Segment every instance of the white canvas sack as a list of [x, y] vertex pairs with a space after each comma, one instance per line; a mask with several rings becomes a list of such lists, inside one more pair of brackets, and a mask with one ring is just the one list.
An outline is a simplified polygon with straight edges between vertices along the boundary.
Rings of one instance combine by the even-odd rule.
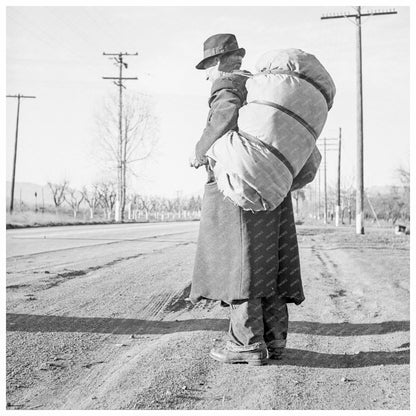
[[328, 112], [332, 105], [336, 89], [331, 77], [316, 57], [297, 49], [267, 51], [256, 64], [257, 73], [247, 80], [247, 103], [239, 110], [238, 132], [230, 131], [215, 142], [206, 154], [216, 162], [212, 164], [219, 189], [236, 204], [247, 210], [256, 211], [275, 209], [283, 200], [291, 189], [298, 189], [314, 179], [321, 157], [315, 143], [325, 124]]

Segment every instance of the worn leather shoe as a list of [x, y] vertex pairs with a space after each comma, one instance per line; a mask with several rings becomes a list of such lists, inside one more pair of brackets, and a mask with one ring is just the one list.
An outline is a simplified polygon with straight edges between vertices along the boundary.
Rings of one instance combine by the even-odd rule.
[[246, 363], [250, 365], [257, 366], [263, 365], [267, 363], [268, 359], [268, 353], [266, 347], [265, 349], [240, 352], [231, 351], [226, 348], [213, 347], [210, 352], [210, 357], [218, 361], [231, 364], [238, 363]]
[[285, 348], [268, 348], [269, 358], [270, 359], [274, 360], [278, 360], [282, 359], [283, 351], [284, 353]]

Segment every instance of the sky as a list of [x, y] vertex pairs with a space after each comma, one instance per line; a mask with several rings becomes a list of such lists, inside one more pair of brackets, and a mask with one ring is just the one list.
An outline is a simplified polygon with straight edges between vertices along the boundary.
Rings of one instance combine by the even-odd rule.
[[[206, 175], [203, 169], [196, 170], [188, 167], [188, 159], [204, 127], [208, 110], [209, 84], [203, 71], [196, 70], [195, 66], [202, 58], [204, 40], [214, 33], [235, 33], [240, 44], [247, 52], [242, 67], [252, 71], [258, 57], [268, 50], [295, 47], [315, 55], [330, 73], [337, 87], [334, 104], [321, 137], [334, 138], [342, 128], [342, 181], [345, 187], [355, 184], [356, 136], [356, 58], [355, 25], [347, 19], [320, 20], [322, 13], [353, 11], [350, 6], [242, 7], [143, 7], [26, 7], [8, 6], [6, 14], [6, 93], [32, 95], [37, 98], [22, 100], [20, 118], [16, 181], [43, 184], [67, 179], [75, 187], [91, 184], [105, 176], [97, 159], [100, 149], [93, 115], [101, 108], [104, 97], [117, 89], [110, 81], [103, 80], [101, 76], [116, 76], [117, 69], [102, 52], [126, 52], [139, 54], [126, 59], [129, 65], [124, 75], [139, 79], [127, 83], [128, 92], [146, 93], [151, 96], [155, 104], [154, 110], [159, 122], [160, 139], [151, 159], [135, 166], [137, 177], [130, 180], [130, 189], [142, 193], [172, 196], [179, 192], [188, 195], [202, 192]], [[364, 163], [364, 187], [398, 184], [397, 167], [409, 167], [409, 7], [395, 7], [398, 15], [376, 16], [363, 19]], [[6, 180], [11, 179], [16, 119], [16, 99], [6, 98]], [[335, 151], [328, 153], [328, 184], [335, 184], [337, 155]], [[393, 8], [388, 6], [373, 6], [362, 10]]]

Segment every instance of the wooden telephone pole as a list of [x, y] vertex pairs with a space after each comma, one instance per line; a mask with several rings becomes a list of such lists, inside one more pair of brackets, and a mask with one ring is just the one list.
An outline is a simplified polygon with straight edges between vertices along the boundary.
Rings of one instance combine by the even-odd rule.
[[333, 148], [334, 143], [331, 141], [337, 140], [339, 139], [331, 138], [327, 138], [323, 137], [318, 139], [323, 141], [323, 157], [324, 179], [324, 224], [328, 224], [328, 215], [327, 217], [328, 209], [327, 184], [327, 152], [330, 151], [335, 150], [337, 150]]
[[335, 210], [335, 224], [338, 228], [340, 221], [341, 199], [341, 179], [340, 181], [341, 173], [341, 139], [342, 131], [340, 126], [339, 130], [338, 145], [338, 166], [337, 187], [337, 198]]
[[10, 209], [10, 213], [12, 213], [14, 208], [14, 195], [15, 181], [16, 165], [17, 155], [18, 133], [19, 126], [20, 106], [20, 100], [23, 98], [31, 98], [33, 99], [37, 97], [33, 96], [27, 96], [20, 94], [16, 94], [18, 95], [6, 95], [6, 97], [11, 98], [17, 98], [18, 102], [17, 107], [17, 117], [16, 121], [15, 142], [14, 150], [13, 169], [12, 175], [11, 192]]
[[361, 18], [367, 16], [372, 16], [393, 14], [397, 14], [397, 11], [393, 10], [384, 10], [368, 11], [364, 13], [361, 12], [361, 6], [355, 7], [356, 13], [347, 13], [327, 14], [321, 17], [322, 20], [327, 19], [347, 18], [352, 19], [356, 26], [356, 60], [357, 82], [357, 178], [356, 201], [356, 234], [364, 234], [364, 196], [363, 151], [363, 105], [362, 82], [362, 57], [361, 24]]
[[122, 222], [124, 219], [124, 214], [126, 191], [126, 142], [123, 136], [123, 126], [122, 122], [123, 112], [123, 102], [122, 95], [123, 89], [127, 88], [123, 85], [123, 81], [128, 80], [137, 80], [137, 77], [122, 77], [123, 69], [128, 67], [127, 63], [123, 60], [123, 56], [138, 56], [137, 52], [133, 54], [127, 53], [107, 53], [103, 52], [103, 55], [113, 57], [116, 63], [119, 67], [119, 77], [101, 77], [104, 79], [112, 80], [115, 85], [119, 87], [119, 136], [117, 168], [117, 193], [115, 207], [115, 222]]

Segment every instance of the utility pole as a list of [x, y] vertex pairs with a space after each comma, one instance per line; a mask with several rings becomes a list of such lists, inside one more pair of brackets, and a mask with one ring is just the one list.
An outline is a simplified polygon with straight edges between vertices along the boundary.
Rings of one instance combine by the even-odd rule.
[[318, 171], [318, 220], [320, 220], [321, 216], [320, 217], [321, 209], [321, 169], [319, 166]]
[[326, 138], [324, 137], [317, 140], [323, 140], [323, 157], [324, 179], [324, 224], [328, 224], [328, 215], [327, 217], [328, 209], [327, 187], [327, 152], [332, 150], [336, 150], [332, 147], [329, 147], [334, 144], [333, 141], [339, 139], [331, 138]]
[[383, 10], [370, 11], [363, 13], [361, 11], [361, 6], [355, 7], [356, 13], [350, 13], [328, 14], [321, 17], [322, 20], [327, 19], [346, 18], [350, 19], [353, 18], [353, 21], [356, 26], [356, 60], [357, 82], [357, 178], [356, 201], [356, 234], [364, 234], [364, 191], [363, 136], [363, 105], [362, 82], [362, 53], [361, 30], [361, 18], [367, 16], [372, 16], [393, 14], [397, 14], [397, 11], [393, 10]]
[[18, 95], [6, 95], [6, 97], [11, 98], [17, 98], [18, 102], [17, 107], [17, 117], [16, 121], [15, 142], [14, 151], [13, 168], [12, 175], [11, 192], [10, 209], [10, 213], [12, 213], [14, 208], [14, 195], [15, 181], [16, 165], [17, 155], [18, 133], [19, 126], [20, 104], [20, 100], [23, 98], [37, 98], [34, 96], [27, 96], [20, 94], [16, 94]]
[[317, 183], [315, 180], [313, 183], [314, 188], [313, 199], [313, 218], [316, 219], [316, 201], [317, 187]]
[[309, 204], [308, 202], [308, 207], [309, 215], [312, 215], [312, 219], [314, 214], [313, 211], [314, 207], [313, 202], [313, 191], [312, 184], [310, 184], [309, 187], [309, 200], [311, 203]]
[[338, 151], [338, 168], [337, 189], [337, 202], [335, 210], [335, 224], [338, 228], [340, 221], [341, 199], [341, 182], [340, 178], [341, 174], [341, 137], [342, 131], [340, 126], [339, 130]]
[[[318, 190], [317, 192], [318, 181], [314, 180], [315, 184], [314, 201], [314, 218], [317, 219], [318, 217], [317, 200], [318, 202]], [[318, 169], [318, 175], [319, 173], [319, 167]]]
[[328, 220], [327, 222], [327, 168], [326, 151], [327, 153], [326, 146], [327, 141], [325, 137], [323, 140], [324, 140], [324, 224], [327, 224]]
[[103, 56], [110, 56], [115, 62], [115, 64], [119, 66], [119, 77], [101, 77], [104, 79], [112, 80], [115, 85], [119, 87], [119, 136], [117, 168], [117, 193], [115, 207], [115, 222], [123, 222], [124, 218], [124, 214], [126, 190], [126, 154], [127, 146], [126, 138], [123, 137], [123, 125], [122, 121], [123, 113], [123, 101], [122, 97], [123, 89], [127, 88], [123, 85], [123, 81], [128, 80], [137, 80], [137, 77], [123, 77], [123, 67], [127, 69], [128, 65], [123, 59], [124, 56], [137, 56], [138, 52], [131, 54], [126, 52], [114, 53], [107, 53], [103, 52]]
[[380, 224], [375, 210], [369, 198], [367, 193], [365, 193], [366, 196], [370, 207], [377, 223], [378, 225], [379, 228], [380, 226]]

